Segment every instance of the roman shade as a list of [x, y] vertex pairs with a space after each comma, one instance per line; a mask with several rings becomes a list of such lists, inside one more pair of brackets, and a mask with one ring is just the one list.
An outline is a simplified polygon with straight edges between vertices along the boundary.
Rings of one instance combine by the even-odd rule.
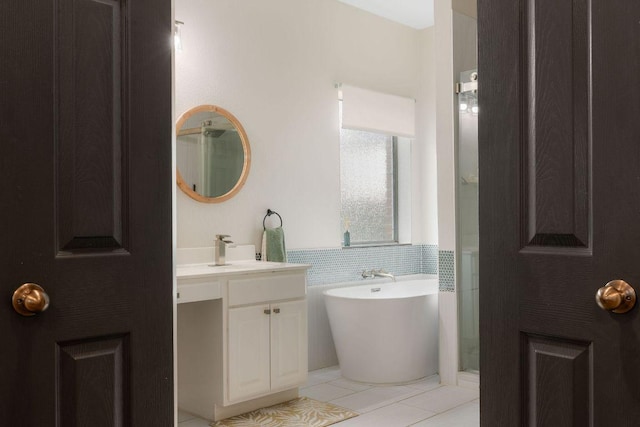
[[401, 136], [411, 138], [415, 137], [415, 100], [410, 98], [377, 92], [348, 85], [341, 83], [340, 87], [342, 98], [342, 128], [382, 133], [395, 136]]

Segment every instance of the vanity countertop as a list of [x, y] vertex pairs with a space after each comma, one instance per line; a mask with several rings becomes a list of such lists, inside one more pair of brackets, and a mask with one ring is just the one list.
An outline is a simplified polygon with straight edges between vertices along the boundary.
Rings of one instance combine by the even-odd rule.
[[265, 262], [252, 260], [232, 261], [228, 265], [220, 266], [214, 266], [210, 263], [200, 264], [185, 264], [176, 266], [176, 274], [178, 282], [177, 303], [186, 303], [223, 298], [226, 293], [223, 289], [223, 282], [217, 279], [222, 278], [242, 278], [242, 276], [266, 273], [291, 272], [305, 272], [311, 265], [274, 262]]
[[203, 264], [178, 265], [176, 268], [176, 275], [178, 279], [185, 278], [212, 277], [220, 276], [241, 275], [255, 273], [278, 272], [301, 270], [305, 270], [311, 267], [310, 265], [289, 263], [247, 260], [249, 261], [235, 261], [223, 266], [214, 266], [213, 263]]

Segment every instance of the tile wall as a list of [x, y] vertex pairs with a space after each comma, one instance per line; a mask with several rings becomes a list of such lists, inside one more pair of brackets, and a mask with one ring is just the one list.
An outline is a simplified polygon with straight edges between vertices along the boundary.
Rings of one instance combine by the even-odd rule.
[[454, 251], [443, 250], [438, 252], [439, 263], [439, 288], [440, 292], [455, 292], [455, 274]]
[[287, 251], [288, 262], [294, 263], [311, 264], [307, 278], [309, 286], [358, 281], [362, 279], [361, 274], [363, 270], [378, 269], [383, 269], [397, 276], [415, 274], [439, 274], [439, 286], [441, 292], [455, 292], [455, 274], [454, 251], [446, 250], [438, 251], [438, 245], [396, 245], [394, 246], [360, 247], [299, 250]]
[[288, 262], [295, 263], [309, 264], [313, 266], [307, 271], [308, 286], [357, 281], [362, 279], [361, 274], [363, 270], [378, 269], [383, 269], [397, 276], [413, 274], [438, 274], [438, 250], [437, 245], [395, 245], [393, 246], [361, 247], [297, 250], [287, 251]]

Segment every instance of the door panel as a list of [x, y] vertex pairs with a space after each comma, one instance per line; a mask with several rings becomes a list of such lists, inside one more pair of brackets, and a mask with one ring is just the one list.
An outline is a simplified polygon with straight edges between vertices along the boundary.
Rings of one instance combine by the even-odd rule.
[[[0, 167], [5, 181], [0, 191], [0, 210], [3, 227], [1, 249], [0, 289], [7, 299], [0, 309], [0, 331], [4, 337], [0, 355], [0, 398], [0, 421], [9, 426], [168, 426], [173, 424], [171, 191], [172, 185], [171, 150], [171, 4], [169, 0], [61, 0], [54, 2], [31, 0], [2, 2], [0, 17], [2, 35], [0, 71]], [[9, 300], [14, 290], [27, 281], [41, 284], [51, 299], [49, 310], [32, 317], [22, 317], [14, 311]]]
[[267, 304], [229, 309], [229, 332], [228, 336], [229, 344], [228, 364], [229, 368], [229, 401], [245, 398], [268, 392], [270, 387], [270, 306]]
[[522, 59], [521, 81], [523, 93], [522, 114], [524, 136], [521, 141], [523, 162], [522, 179], [525, 188], [522, 196], [523, 210], [523, 245], [537, 251], [547, 248], [589, 248], [590, 196], [590, 152], [589, 147], [591, 124], [590, 98], [589, 35], [592, 29], [588, 13], [590, 0], [561, 1], [527, 0], [522, 2]]
[[130, 123], [125, 104], [127, 98], [121, 89], [126, 88], [130, 66], [122, 13], [125, 6], [124, 1], [60, 1], [60, 8], [54, 13], [55, 29], [54, 49], [57, 60], [55, 76], [54, 118], [57, 129], [55, 152], [57, 223], [57, 246], [59, 251], [72, 252], [88, 248], [99, 248], [108, 251], [123, 247], [123, 232], [128, 230], [126, 188], [130, 185], [125, 176], [128, 153], [123, 148], [123, 136], [128, 134]]
[[640, 370], [635, 367], [640, 357], [638, 306], [626, 314], [613, 314], [598, 308], [594, 299], [597, 290], [611, 280], [623, 279], [640, 291], [640, 228], [637, 224], [640, 210], [640, 182], [637, 171], [640, 160], [640, 84], [635, 75], [640, 67], [640, 2], [632, 0], [479, 0], [479, 93], [482, 101], [479, 126], [480, 202], [481, 426], [635, 426], [640, 418]]
[[285, 302], [272, 304], [271, 327], [271, 386], [273, 390], [293, 387], [303, 383], [307, 375], [308, 356], [307, 351], [307, 304], [306, 300]]
[[590, 344], [569, 342], [523, 334], [523, 339], [526, 352], [524, 366], [526, 373], [524, 381], [528, 417], [527, 421], [529, 426], [574, 425], [588, 426], [593, 412], [593, 407], [590, 397], [593, 378], [590, 363], [592, 355]]
[[96, 340], [58, 344], [56, 351], [57, 367], [57, 411], [59, 415], [59, 424], [65, 426], [76, 426], [91, 425], [114, 426], [127, 425], [125, 417], [128, 412], [128, 392], [130, 380], [126, 367], [129, 362], [128, 338], [121, 336]]

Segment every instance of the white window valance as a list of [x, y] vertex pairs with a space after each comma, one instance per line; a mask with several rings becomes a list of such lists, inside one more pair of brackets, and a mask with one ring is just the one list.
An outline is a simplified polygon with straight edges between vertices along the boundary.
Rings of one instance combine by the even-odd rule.
[[342, 128], [382, 133], [390, 135], [412, 138], [415, 136], [415, 100], [410, 98], [382, 93], [347, 85], [342, 83], [339, 87], [342, 97]]

